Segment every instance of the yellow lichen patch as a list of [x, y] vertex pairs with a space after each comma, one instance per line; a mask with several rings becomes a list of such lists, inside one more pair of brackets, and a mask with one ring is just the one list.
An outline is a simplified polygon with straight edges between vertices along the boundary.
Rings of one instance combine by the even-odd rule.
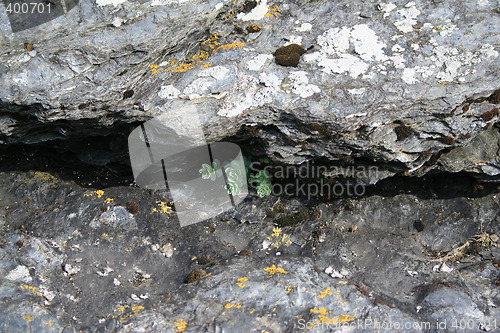
[[247, 277], [243, 277], [238, 279], [237, 280], [236, 285], [240, 287], [241, 288], [245, 288], [246, 286], [243, 282], [249, 281]]
[[340, 292], [336, 291], [334, 291], [333, 294], [338, 295], [340, 295]]
[[285, 287], [285, 291], [287, 295], [288, 294], [296, 287], [292, 286], [289, 285]]
[[35, 317], [36, 316], [30, 315], [25, 315], [21, 316], [21, 317], [30, 323]]
[[279, 248], [283, 245], [287, 246], [291, 244], [291, 240], [289, 236], [286, 234], [280, 234], [282, 233], [282, 229], [278, 228], [274, 228], [272, 233], [271, 236], [267, 238], [269, 240], [273, 243], [271, 243], [275, 248]]
[[138, 305], [140, 306], [135, 306], [131, 308], [132, 312], [133, 313], [135, 314], [144, 309], [144, 306]]
[[25, 44], [25, 47], [27, 51], [29, 51], [33, 50], [33, 44]]
[[188, 70], [196, 68], [194, 64], [180, 63], [180, 64], [171, 70], [171, 72], [176, 72], [178, 73], [185, 72]]
[[[164, 72], [168, 71], [176, 73], [181, 73], [196, 68], [206, 68], [214, 64], [211, 62], [205, 62], [211, 55], [211, 54], [221, 50], [226, 50], [238, 47], [243, 47], [246, 45], [241, 42], [236, 42], [228, 44], [222, 45], [217, 40], [222, 37], [214, 32], [207, 40], [200, 43], [201, 46], [199, 51], [195, 54], [189, 57], [178, 63], [176, 60], [172, 60], [163, 70]], [[149, 66], [153, 74], [157, 73], [159, 66], [154, 64]]]
[[159, 72], [158, 67], [159, 69], [159, 65], [153, 64], [152, 64], [149, 66], [151, 70], [151, 74], [153, 75], [158, 73]]
[[218, 47], [213, 51], [216, 52], [220, 50], [228, 50], [234, 48], [240, 47], [244, 47], [245, 45], [245, 43], [239, 42], [235, 42], [233, 43], [225, 44]]
[[326, 315], [331, 313], [333, 312], [328, 310], [324, 307], [319, 307], [321, 308], [314, 308], [310, 309], [310, 312], [313, 313], [321, 315]]
[[114, 199], [112, 198], [108, 198], [104, 200], [104, 203], [108, 203], [114, 201]]
[[267, 17], [276, 17], [280, 14], [278, 10], [279, 8], [279, 6], [277, 5], [273, 7], [268, 6], [268, 12], [264, 15]]
[[243, 306], [240, 304], [226, 303], [228, 304], [225, 304], [224, 308], [226, 309], [235, 308], [240, 308]]
[[85, 194], [86, 197], [90, 197], [94, 195], [95, 195], [99, 198], [100, 198], [104, 195], [104, 191], [102, 190], [96, 190], [91, 193]]
[[178, 319], [174, 324], [175, 328], [176, 326], [176, 331], [177, 333], [181, 333], [184, 332], [188, 324], [186, 321], [181, 318], [182, 319]]
[[289, 273], [282, 268], [278, 267], [273, 264], [272, 266], [264, 268], [264, 271], [268, 272], [270, 274], [266, 277], [269, 278], [270, 278], [276, 274], [285, 274]]
[[202, 66], [201, 64], [200, 69], [206, 68], [214, 65], [212, 64], [214, 63], [210, 62], [208, 63], [202, 63]]
[[51, 327], [53, 326], [53, 323], [51, 321], [47, 321], [46, 323], [45, 321], [45, 325]]
[[29, 290], [34, 294], [38, 296], [42, 296], [44, 295], [40, 292], [36, 290], [38, 289], [35, 287], [24, 284], [25, 285], [21, 285], [20, 288], [24, 290]]
[[319, 315], [318, 314], [318, 318], [321, 323], [336, 325], [337, 325], [340, 323], [348, 322], [356, 320], [353, 318], [348, 315], [342, 315], [337, 317], [331, 318], [325, 316]]
[[320, 292], [320, 294], [316, 295], [318, 296], [316, 297], [321, 299], [326, 297], [327, 296], [331, 296], [332, 294], [333, 293], [329, 290], [332, 288], [327, 287], [324, 291]]
[[126, 307], [124, 306], [119, 306], [116, 310], [116, 311], [121, 312], [125, 311]]
[[153, 209], [154, 212], [158, 212], [164, 214], [170, 214], [172, 213], [172, 209], [171, 208], [168, 204], [167, 202], [162, 202], [164, 201], [157, 203], [158, 208], [153, 208]]

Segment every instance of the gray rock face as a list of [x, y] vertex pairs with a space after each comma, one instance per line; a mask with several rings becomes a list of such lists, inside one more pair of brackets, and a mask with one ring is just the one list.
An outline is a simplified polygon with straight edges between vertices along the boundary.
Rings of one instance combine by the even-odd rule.
[[[195, 104], [208, 141], [236, 138], [260, 144], [267, 155], [285, 164], [299, 164], [311, 159], [366, 158], [370, 164], [386, 163], [387, 175], [380, 174], [365, 180], [371, 183], [396, 172], [405, 171], [418, 175], [427, 172], [429, 168], [455, 172], [463, 170], [498, 176], [498, 135], [478, 145], [474, 138], [498, 120], [499, 86], [498, 34], [499, 16], [496, 1], [467, 2], [456, 1], [392, 3], [339, 2], [195, 1], [83, 1], [66, 15], [38, 27], [14, 34], [9, 33], [7, 21], [2, 21], [0, 90], [1, 110], [0, 140], [5, 143], [30, 143], [106, 134], [113, 130], [113, 124], [139, 122], [164, 113], [177, 118], [176, 110]], [[274, 62], [273, 52], [280, 47], [292, 43], [300, 44], [309, 51], [301, 56], [297, 67], [283, 67]], [[436, 163], [437, 158], [455, 147], [468, 146], [487, 160], [456, 162], [459, 152], [448, 154], [443, 163]], [[34, 46], [28, 52], [22, 43], [30, 43]]]
[[[475, 198], [423, 199], [413, 193], [389, 197], [374, 196], [348, 201], [335, 200], [308, 208], [294, 199], [249, 197], [238, 210], [202, 223], [180, 228], [174, 214], [158, 209], [166, 191], [149, 192], [130, 187], [117, 187], [93, 191], [34, 172], [0, 173], [0, 197], [13, 196], [17, 202], [25, 202], [29, 197], [33, 203], [12, 209], [5, 201], [0, 201], [0, 210], [5, 211], [6, 226], [1, 230], [0, 263], [0, 327], [7, 332], [45, 331], [174, 332], [224, 331], [237, 332], [259, 331], [290, 332], [303, 330], [306, 326], [314, 333], [342, 327], [347, 331], [366, 332], [498, 331], [499, 305], [498, 279], [500, 258], [498, 193]], [[133, 211], [137, 228], [123, 228], [107, 223], [92, 226], [91, 221], [104, 215], [103, 206], [109, 212], [126, 206]], [[474, 236], [486, 232], [489, 238]], [[19, 215], [32, 217], [20, 221]]]
[[[499, 74], [499, 9], [496, 1], [414, 1], [405, 3], [356, 1], [192, 0], [82, 0], [70, 12], [35, 28], [12, 33], [1, 4], [0, 8], [0, 332], [250, 332], [326, 331], [341, 328], [349, 332], [439, 332], [500, 331], [499, 222], [500, 137], [498, 124], [500, 97]], [[273, 195], [262, 199], [252, 194], [235, 209], [201, 223], [180, 228], [168, 190], [144, 190], [131, 185], [130, 171], [116, 165], [128, 158], [125, 138], [139, 123], [163, 115], [174, 133], [180, 121], [196, 124], [200, 120], [207, 142], [228, 141], [238, 143], [245, 154], [256, 159], [267, 155], [271, 167], [324, 166], [330, 174], [274, 177], [273, 183], [282, 187], [297, 177], [307, 185], [322, 177], [333, 182], [354, 178], [367, 191], [355, 198], [317, 191], [314, 198], [298, 193]], [[356, 172], [355, 167], [375, 172]], [[178, 110], [196, 110], [188, 115]]]

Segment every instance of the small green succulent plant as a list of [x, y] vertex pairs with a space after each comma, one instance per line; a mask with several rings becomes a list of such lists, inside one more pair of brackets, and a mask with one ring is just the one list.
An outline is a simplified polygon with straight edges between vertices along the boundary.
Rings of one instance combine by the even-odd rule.
[[[202, 179], [209, 179], [214, 182], [219, 177], [223, 176], [222, 170], [223, 168], [227, 178], [224, 187], [229, 195], [236, 195], [240, 193], [246, 181], [255, 186], [257, 193], [261, 198], [271, 194], [271, 190], [272, 186], [269, 173], [265, 170], [261, 170], [256, 173], [248, 173], [251, 165], [251, 160], [245, 157], [244, 157], [242, 162], [237, 160], [229, 162], [225, 161], [221, 164], [219, 160], [215, 160], [210, 164], [202, 164], [202, 168], [198, 171], [201, 175]], [[267, 157], [260, 160], [265, 163], [269, 163], [270, 161]], [[249, 179], [245, 179], [245, 172], [242, 171], [245, 170]]]

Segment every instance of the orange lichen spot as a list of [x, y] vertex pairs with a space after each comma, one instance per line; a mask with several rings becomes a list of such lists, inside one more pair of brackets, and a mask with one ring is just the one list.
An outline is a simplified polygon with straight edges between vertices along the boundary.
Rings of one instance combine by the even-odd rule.
[[210, 55], [210, 53], [206, 51], [200, 50], [198, 53], [192, 56], [191, 56], [190, 60], [193, 61], [203, 61], [207, 59]]
[[30, 323], [35, 317], [36, 316], [30, 315], [25, 315], [21, 316], [21, 317]]
[[158, 73], [159, 71], [158, 69], [160, 66], [156, 64], [152, 64], [148, 67], [151, 69], [151, 74], [153, 75]]
[[331, 318], [325, 316], [319, 315], [318, 318], [319, 319], [321, 323], [331, 324], [333, 325], [337, 325], [340, 323], [348, 322], [356, 320], [353, 318], [348, 315], [342, 315], [337, 317]]
[[27, 43], [29, 44], [25, 44], [25, 47], [27, 51], [29, 51], [33, 50], [33, 44]]
[[224, 308], [226, 309], [235, 308], [240, 308], [243, 306], [240, 304], [226, 303], [228, 304], [225, 304]]
[[214, 65], [212, 64], [214, 63], [210, 62], [208, 63], [202, 63], [202, 66], [201, 64], [200, 69], [206, 68]]
[[324, 315], [330, 314], [333, 312], [328, 310], [324, 307], [319, 307], [321, 308], [314, 308], [310, 309], [310, 312], [315, 314]]
[[157, 207], [153, 208], [154, 213], [155, 212], [158, 212], [164, 214], [170, 214], [172, 213], [172, 209], [171, 208], [168, 204], [167, 202], [162, 202], [164, 201], [157, 203], [158, 209]]
[[279, 8], [279, 6], [277, 5], [273, 7], [268, 6], [268, 12], [264, 15], [267, 17], [276, 17], [280, 14], [278, 10]]
[[97, 190], [90, 193], [86, 194], [83, 196], [90, 197], [92, 196], [95, 195], [99, 198], [100, 198], [104, 195], [104, 191], [102, 190]]
[[180, 63], [180, 64], [171, 70], [171, 72], [176, 72], [178, 73], [185, 72], [188, 70], [196, 68], [194, 64]]
[[272, 266], [264, 268], [264, 272], [265, 271], [270, 274], [266, 277], [269, 278], [270, 278], [276, 274], [285, 274], [289, 273], [282, 268], [278, 267], [277, 266], [273, 264]]
[[121, 312], [125, 311], [126, 307], [125, 309], [125, 306], [119, 306], [116, 310], [116, 311]]
[[244, 47], [245, 45], [245, 43], [241, 42], [235, 42], [233, 43], [225, 44], [218, 47], [213, 51], [216, 52], [220, 50], [228, 50], [234, 48], [240, 47]]
[[104, 203], [108, 203], [114, 201], [114, 199], [112, 198], [108, 198], [104, 200]]
[[144, 309], [144, 306], [138, 305], [140, 306], [136, 306], [131, 308], [132, 312], [133, 313], [135, 314]]
[[316, 295], [318, 296], [316, 297], [321, 299], [326, 297], [327, 296], [331, 296], [332, 294], [333, 293], [329, 290], [332, 288], [327, 287], [324, 291], [320, 292], [320, 294]]
[[44, 295], [40, 292], [36, 290], [38, 289], [35, 287], [24, 284], [25, 285], [21, 285], [20, 288], [24, 290], [29, 290], [35, 295], [39, 296], [43, 296]]
[[246, 286], [243, 282], [249, 281], [247, 277], [243, 277], [238, 279], [237, 280], [236, 285], [240, 287], [241, 288], [245, 288]]
[[186, 321], [181, 318], [176, 321], [175, 320], [174, 326], [176, 327], [176, 331], [177, 333], [181, 333], [184, 332], [188, 324]]

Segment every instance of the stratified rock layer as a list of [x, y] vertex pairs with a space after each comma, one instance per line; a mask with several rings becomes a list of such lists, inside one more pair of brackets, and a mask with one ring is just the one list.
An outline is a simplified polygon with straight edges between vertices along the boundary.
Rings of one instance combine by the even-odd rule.
[[[473, 139], [498, 121], [499, 86], [498, 31], [500, 20], [496, 1], [465, 2], [461, 1], [410, 2], [404, 4], [339, 1], [257, 1], [184, 1], [162, 0], [135, 2], [82, 0], [69, 14], [33, 29], [12, 34], [5, 19], [1, 21], [0, 72], [0, 140], [5, 143], [31, 143], [60, 138], [102, 135], [113, 131], [113, 124], [143, 121], [163, 113], [170, 114], [174, 125], [179, 109], [195, 105], [210, 142], [236, 137], [260, 143], [266, 154], [285, 164], [298, 164], [311, 159], [335, 160], [346, 156], [367, 158], [370, 163], [386, 165], [387, 173], [371, 177], [368, 182], [372, 183], [393, 173], [406, 170], [418, 175], [432, 168], [454, 172], [464, 170], [492, 176], [500, 174], [498, 155], [498, 131], [490, 135], [486, 145], [475, 145]], [[273, 53], [286, 44], [298, 44], [309, 51], [302, 55], [297, 68], [275, 64]], [[485, 149], [484, 158], [465, 163], [457, 161], [458, 152], [438, 159], [454, 147], [471, 145], [474, 151]], [[25, 42], [33, 45], [28, 52]]]

